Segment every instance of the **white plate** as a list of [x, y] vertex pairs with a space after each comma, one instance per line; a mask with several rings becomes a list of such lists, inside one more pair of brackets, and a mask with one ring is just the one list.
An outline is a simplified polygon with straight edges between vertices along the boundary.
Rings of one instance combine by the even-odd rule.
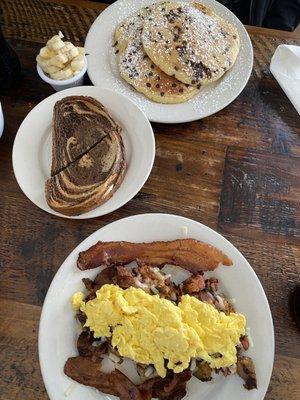
[[235, 25], [239, 32], [241, 44], [240, 51], [234, 66], [217, 82], [201, 89], [200, 93], [192, 99], [184, 103], [172, 105], [159, 104], [147, 99], [144, 95], [137, 92], [120, 77], [116, 65], [116, 58], [112, 47], [115, 28], [122, 20], [140, 8], [155, 2], [162, 2], [157, 0], [119, 0], [110, 6], [100, 14], [91, 27], [86, 38], [85, 47], [88, 54], [88, 74], [94, 85], [110, 88], [124, 94], [138, 105], [146, 114], [151, 121], [166, 123], [178, 123], [191, 121], [203, 118], [218, 112], [232, 102], [240, 93], [247, 83], [251, 73], [253, 62], [253, 53], [251, 41], [244, 27], [234, 14], [222, 5], [214, 0], [200, 0], [204, 4], [212, 8], [217, 14]]
[[[107, 214], [121, 207], [135, 196], [145, 183], [151, 171], [155, 155], [155, 141], [152, 128], [144, 113], [131, 101], [122, 95], [107, 89], [89, 86], [84, 86], [64, 90], [50, 96], [37, 105], [27, 116], [22, 123], [16, 136], [13, 148], [13, 168], [18, 184], [27, 197], [36, 205], [42, 209], [52, 214], [66, 218], [80, 219], [93, 218]], [[128, 164], [128, 169], [121, 185], [111, 198], [102, 205], [86, 213], [76, 216], [69, 217], [54, 211], [47, 204], [44, 192], [45, 181], [50, 177], [51, 159], [51, 127], [54, 104], [59, 100], [69, 95], [80, 95], [93, 97], [102, 103], [123, 128], [122, 135], [124, 143], [126, 160]]]
[[262, 400], [267, 390], [272, 370], [274, 354], [274, 336], [272, 319], [268, 303], [262, 287], [254, 271], [244, 257], [233, 245], [220, 235], [211, 229], [195, 221], [178, 216], [165, 214], [144, 214], [122, 219], [110, 224], [95, 232], [80, 244], [67, 258], [58, 271], [51, 284], [44, 303], [39, 328], [39, 355], [41, 370], [47, 391], [51, 400], [60, 400], [65, 399], [64, 394], [71, 392], [67, 400], [93, 400], [115, 399], [115, 397], [102, 394], [94, 389], [75, 383], [63, 374], [63, 366], [68, 357], [77, 355], [76, 340], [80, 330], [74, 318], [74, 313], [71, 308], [70, 299], [73, 293], [84, 288], [81, 278], [86, 277], [93, 278], [99, 273], [99, 268], [88, 271], [81, 271], [77, 269], [76, 264], [79, 252], [87, 249], [99, 240], [106, 241], [126, 240], [136, 242], [146, 242], [158, 240], [171, 240], [183, 237], [183, 227], [187, 227], [188, 237], [198, 239], [216, 246], [231, 258], [233, 262], [233, 267], [220, 267], [210, 274], [222, 280], [222, 290], [230, 297], [236, 299], [236, 307], [237, 311], [244, 313], [247, 319], [247, 325], [250, 329], [254, 345], [247, 353], [252, 357], [256, 365], [258, 384], [258, 390], [245, 391], [242, 380], [236, 376], [225, 378], [220, 376], [218, 380], [203, 383], [194, 378], [188, 383], [188, 395], [185, 399], [194, 400], [209, 400], [213, 399], [224, 400]]

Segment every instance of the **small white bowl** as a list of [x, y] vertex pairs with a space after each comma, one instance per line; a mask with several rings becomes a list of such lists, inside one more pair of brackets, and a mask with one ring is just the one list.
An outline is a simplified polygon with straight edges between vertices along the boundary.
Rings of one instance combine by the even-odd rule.
[[84, 57], [85, 61], [85, 64], [81, 71], [76, 75], [71, 78], [63, 80], [56, 80], [52, 79], [46, 74], [44, 72], [41, 67], [37, 64], [37, 71], [41, 79], [51, 85], [56, 91], [60, 91], [69, 88], [77, 86], [82, 86], [83, 84], [84, 76], [87, 70], [87, 61], [86, 57]]

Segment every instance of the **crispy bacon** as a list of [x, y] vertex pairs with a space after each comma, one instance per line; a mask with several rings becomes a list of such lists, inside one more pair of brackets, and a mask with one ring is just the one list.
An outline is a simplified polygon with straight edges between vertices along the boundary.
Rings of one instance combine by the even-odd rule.
[[181, 239], [177, 240], [164, 242], [162, 241], [147, 243], [113, 242], [99, 242], [85, 251], [79, 253], [77, 264], [78, 268], [82, 270], [92, 269], [102, 265], [110, 266], [120, 264], [125, 264], [135, 260], [139, 263], [160, 266], [167, 264], [177, 265], [187, 269], [195, 274], [201, 271], [214, 270], [220, 263], [227, 266], [232, 265], [232, 261], [223, 253], [211, 245], [192, 239]]
[[77, 356], [68, 359], [64, 368], [64, 373], [74, 380], [82, 384], [93, 387], [104, 393], [105, 393], [117, 396], [122, 400], [150, 400], [151, 398], [149, 391], [141, 390], [128, 379], [127, 377], [117, 370], [108, 374], [109, 373], [103, 373], [100, 368], [100, 363], [95, 361], [88, 357]]
[[116, 274], [113, 278], [113, 283], [119, 286], [124, 289], [131, 287], [135, 287], [135, 281], [134, 276], [130, 270], [124, 266], [117, 266], [116, 269]]

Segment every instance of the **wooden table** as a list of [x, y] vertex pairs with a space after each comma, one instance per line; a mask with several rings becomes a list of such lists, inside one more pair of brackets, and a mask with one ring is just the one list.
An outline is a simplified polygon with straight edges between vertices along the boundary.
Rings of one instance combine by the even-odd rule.
[[82, 45], [89, 27], [105, 5], [86, 1], [72, 0], [57, 1], [43, 0], [1, 0], [0, 19], [4, 33], [19, 55], [22, 65], [22, 76], [12, 89], [0, 95], [4, 110], [6, 126], [0, 145], [0, 174], [1, 190], [0, 213], [0, 250], [1, 268], [0, 291], [0, 339], [1, 347], [0, 400], [42, 400], [47, 399], [38, 364], [37, 343], [38, 324], [42, 303], [53, 276], [70, 251], [92, 232], [117, 219], [140, 213], [162, 212], [182, 215], [202, 222], [224, 235], [245, 255], [260, 278], [270, 304], [274, 320], [276, 339], [276, 354], [273, 374], [266, 400], [300, 399], [300, 333], [294, 322], [289, 309], [290, 296], [299, 279], [300, 247], [300, 218], [299, 211], [300, 189], [300, 121], [299, 116], [270, 73], [269, 66], [271, 56], [279, 43], [300, 43], [299, 37], [291, 33], [248, 27], [254, 49], [254, 68], [249, 82], [240, 96], [224, 110], [208, 118], [190, 123], [173, 125], [153, 124], [156, 138], [156, 159], [150, 178], [137, 196], [122, 208], [104, 217], [83, 221], [58, 218], [44, 212], [31, 203], [20, 190], [14, 177], [11, 160], [13, 141], [22, 120], [35, 105], [54, 91], [40, 80], [35, 69], [35, 57], [42, 44], [52, 35], [62, 30], [67, 38]]

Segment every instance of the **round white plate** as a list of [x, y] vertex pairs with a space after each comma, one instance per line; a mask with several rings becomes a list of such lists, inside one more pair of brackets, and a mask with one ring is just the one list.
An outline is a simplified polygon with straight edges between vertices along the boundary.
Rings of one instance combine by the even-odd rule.
[[183, 227], [187, 227], [187, 236], [212, 244], [229, 256], [233, 262], [233, 267], [218, 267], [214, 272], [209, 274], [218, 277], [222, 284], [221, 290], [231, 298], [236, 298], [236, 311], [244, 313], [247, 319], [247, 325], [251, 330], [251, 336], [255, 345], [247, 353], [255, 361], [258, 383], [258, 390], [247, 391], [243, 387], [243, 382], [237, 375], [226, 378], [221, 376], [211, 382], [203, 383], [194, 378], [188, 383], [188, 395], [185, 399], [194, 400], [209, 400], [213, 399], [224, 400], [262, 400], [267, 390], [272, 370], [274, 354], [274, 336], [272, 319], [267, 299], [260, 283], [255, 273], [247, 261], [237, 249], [222, 236], [206, 226], [192, 220], [178, 216], [165, 214], [144, 214], [122, 219], [110, 224], [95, 232], [85, 240], [69, 255], [56, 274], [49, 288], [43, 307], [39, 330], [39, 355], [41, 370], [47, 391], [51, 400], [60, 400], [65, 398], [64, 393], [69, 394], [67, 400], [94, 400], [115, 399], [115, 397], [102, 394], [94, 389], [74, 382], [63, 373], [64, 364], [68, 357], [77, 355], [76, 342], [80, 330], [71, 307], [70, 300], [73, 293], [84, 288], [81, 278], [86, 277], [94, 279], [101, 267], [87, 271], [81, 271], [75, 267], [79, 252], [87, 249], [98, 241], [111, 241], [124, 240], [136, 242], [147, 242], [159, 240], [172, 240], [185, 237]]
[[197, 96], [185, 103], [170, 105], [155, 103], [136, 91], [119, 76], [114, 51], [112, 47], [115, 27], [125, 18], [140, 8], [158, 1], [152, 0], [118, 0], [102, 12], [92, 25], [88, 33], [85, 44], [88, 61], [88, 74], [94, 85], [110, 88], [125, 95], [139, 105], [151, 121], [166, 123], [178, 123], [196, 120], [212, 115], [230, 104], [240, 93], [247, 83], [251, 73], [253, 62], [253, 53], [251, 41], [244, 27], [234, 14], [215, 0], [200, 0], [204, 4], [212, 8], [217, 14], [230, 22], [237, 27], [240, 37], [241, 45], [239, 54], [233, 67], [217, 82], [203, 88]]
[[[155, 141], [152, 128], [145, 114], [130, 100], [121, 94], [103, 88], [90, 86], [85, 86], [67, 89], [51, 95], [36, 106], [27, 116], [22, 123], [15, 138], [12, 157], [15, 176], [20, 187], [24, 193], [35, 205], [52, 214], [66, 218], [80, 219], [93, 218], [107, 214], [121, 207], [135, 196], [145, 183], [151, 171], [155, 155]], [[70, 95], [80, 95], [93, 97], [102, 103], [123, 128], [122, 133], [125, 149], [125, 155], [128, 166], [127, 172], [121, 185], [111, 198], [102, 205], [86, 213], [76, 216], [69, 217], [52, 210], [47, 204], [44, 191], [45, 181], [50, 177], [52, 136], [51, 128], [54, 104], [59, 100]]]

